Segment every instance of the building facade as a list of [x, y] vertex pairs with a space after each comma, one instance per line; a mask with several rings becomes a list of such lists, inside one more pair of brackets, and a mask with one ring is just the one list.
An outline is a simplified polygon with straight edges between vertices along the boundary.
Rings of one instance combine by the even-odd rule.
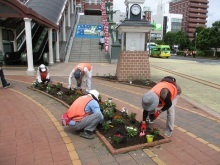
[[170, 13], [182, 14], [183, 15], [182, 26], [182, 31], [186, 32], [189, 36], [191, 40], [192, 38], [193, 40], [196, 27], [206, 27], [207, 20], [208, 6], [209, 1], [207, 0], [172, 0], [174, 1], [170, 2], [170, 10], [169, 8]]
[[169, 3], [167, 2], [168, 3], [159, 4], [157, 7], [157, 12], [156, 14], [152, 16], [152, 20], [151, 21], [154, 26], [153, 30], [151, 32], [151, 39], [154, 40], [162, 40], [164, 35], [168, 32], [176, 32], [181, 31], [182, 19], [182, 14], [174, 14], [169, 12]]

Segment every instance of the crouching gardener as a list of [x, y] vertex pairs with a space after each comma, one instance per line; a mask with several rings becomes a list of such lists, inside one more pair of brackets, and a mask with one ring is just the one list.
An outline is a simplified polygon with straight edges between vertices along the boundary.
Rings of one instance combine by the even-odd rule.
[[75, 100], [68, 110], [67, 115], [69, 119], [65, 120], [62, 119], [62, 125], [68, 125], [72, 127], [74, 131], [85, 130], [79, 133], [80, 136], [87, 139], [93, 139], [94, 137], [93, 132], [96, 128], [98, 124], [102, 122], [104, 119], [104, 118], [101, 112], [99, 104], [99, 92], [96, 90], [90, 90], [90, 92], [86, 95], [82, 96]]
[[49, 68], [47, 67], [43, 64], [41, 64], [38, 68], [36, 77], [36, 81], [37, 83], [41, 83], [42, 84], [51, 82]]
[[[166, 129], [164, 134], [168, 137], [170, 137], [174, 128], [175, 113], [175, 109], [174, 108], [180, 96], [181, 92], [181, 88], [176, 83], [176, 79], [170, 76], [166, 76], [168, 77], [165, 77], [148, 92], [147, 93], [143, 95], [142, 100], [143, 114], [143, 118], [141, 126], [141, 131], [146, 131], [146, 121], [148, 114], [149, 116], [149, 120], [155, 120], [162, 112], [167, 111]], [[156, 110], [157, 107], [162, 109]]]

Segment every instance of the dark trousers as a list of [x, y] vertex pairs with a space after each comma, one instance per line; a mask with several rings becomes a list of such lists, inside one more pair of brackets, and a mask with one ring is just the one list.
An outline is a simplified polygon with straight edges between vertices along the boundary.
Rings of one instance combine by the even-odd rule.
[[100, 43], [101, 47], [101, 51], [102, 51], [104, 47], [104, 43]]
[[3, 69], [0, 69], [0, 75], [2, 83], [2, 85], [4, 88], [7, 84], [7, 82], [4, 76]]

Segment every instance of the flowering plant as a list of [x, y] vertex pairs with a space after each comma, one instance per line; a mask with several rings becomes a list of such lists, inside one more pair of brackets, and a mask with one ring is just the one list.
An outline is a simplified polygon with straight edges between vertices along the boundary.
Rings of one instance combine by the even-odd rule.
[[123, 124], [124, 122], [124, 120], [122, 116], [116, 115], [115, 115], [113, 119], [113, 122], [117, 125]]
[[63, 93], [64, 92], [60, 91], [58, 92], [57, 93], [58, 97], [61, 98], [63, 97]]
[[158, 128], [154, 127], [153, 130], [153, 134], [154, 136], [158, 136], [159, 135], [159, 131], [160, 131]]
[[123, 138], [124, 137], [120, 134], [114, 134], [113, 137], [113, 142], [117, 144], [121, 143]]
[[56, 86], [58, 90], [61, 90], [62, 86], [63, 88], [63, 83], [61, 82], [62, 83], [58, 82]]
[[126, 127], [127, 134], [129, 137], [133, 137], [137, 135], [138, 133], [138, 129], [136, 127], [130, 126], [126, 126], [125, 129]]

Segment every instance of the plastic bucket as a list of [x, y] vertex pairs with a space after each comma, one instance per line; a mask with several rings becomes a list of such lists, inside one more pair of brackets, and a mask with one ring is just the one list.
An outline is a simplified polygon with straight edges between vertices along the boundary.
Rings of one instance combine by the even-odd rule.
[[154, 136], [152, 135], [146, 135], [147, 143], [153, 142], [153, 140]]

